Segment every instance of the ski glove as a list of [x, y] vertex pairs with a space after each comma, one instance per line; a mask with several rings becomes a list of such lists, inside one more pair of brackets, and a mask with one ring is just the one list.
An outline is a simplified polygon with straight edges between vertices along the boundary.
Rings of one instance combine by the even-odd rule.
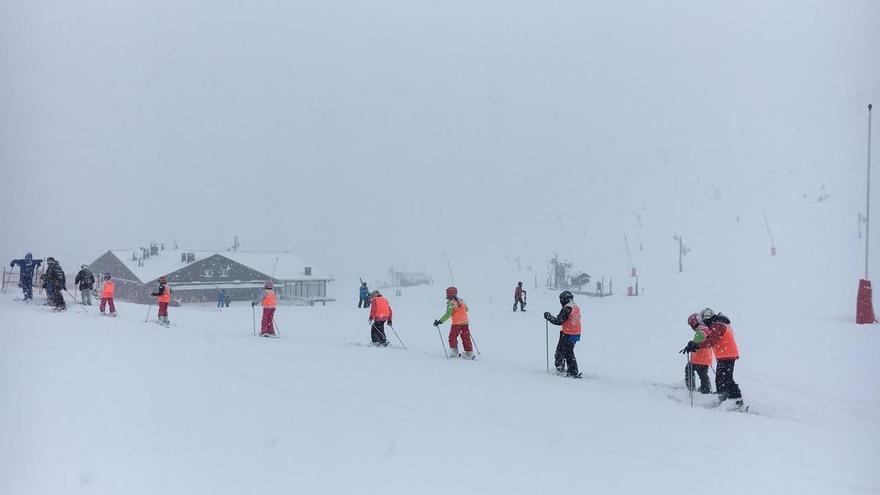
[[151, 296], [158, 297], [160, 294], [156, 292], [152, 292], [151, 295]]
[[552, 316], [551, 313], [547, 312], [545, 312], [543, 316], [545, 320], [549, 320]]
[[700, 349], [699, 345], [693, 341], [689, 341], [685, 348], [680, 351], [680, 353], [684, 354], [685, 353], [691, 353], [695, 352]]
[[253, 307], [257, 304], [255, 301], [252, 301], [251, 304], [252, 308]]
[[393, 321], [389, 319], [390, 320], [387, 320], [388, 327], [389, 326], [393, 326], [392, 322]]
[[436, 327], [441, 325], [441, 322], [438, 320], [434, 320], [433, 325], [434, 326]]

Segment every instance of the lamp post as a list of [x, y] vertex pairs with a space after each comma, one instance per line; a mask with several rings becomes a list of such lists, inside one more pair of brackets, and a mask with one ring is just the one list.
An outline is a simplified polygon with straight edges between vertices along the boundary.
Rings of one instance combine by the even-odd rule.
[[869, 279], [869, 239], [870, 217], [870, 187], [871, 165], [871, 125], [872, 105], [868, 104], [868, 134], [867, 157], [866, 201], [865, 228], [865, 271], [864, 278], [860, 280], [857, 301], [857, 310], [856, 321], [860, 324], [875, 323], [875, 318], [872, 301], [872, 292], [871, 283]]

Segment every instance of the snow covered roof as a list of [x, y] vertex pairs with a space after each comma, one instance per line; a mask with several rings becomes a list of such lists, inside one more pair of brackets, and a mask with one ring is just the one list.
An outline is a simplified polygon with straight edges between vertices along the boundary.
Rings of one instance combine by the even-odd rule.
[[195, 253], [195, 263], [214, 255], [218, 255], [262, 273], [277, 280], [332, 280], [329, 276], [319, 271], [312, 269], [311, 275], [305, 275], [305, 268], [310, 265], [292, 253], [283, 251], [252, 251], [166, 250], [143, 260], [143, 266], [139, 266], [137, 259], [133, 259], [132, 252], [139, 258], [140, 254], [140, 249], [133, 250], [111, 250], [112, 254], [120, 260], [143, 283], [154, 280], [163, 275], [168, 275], [192, 264], [181, 262], [181, 253]]

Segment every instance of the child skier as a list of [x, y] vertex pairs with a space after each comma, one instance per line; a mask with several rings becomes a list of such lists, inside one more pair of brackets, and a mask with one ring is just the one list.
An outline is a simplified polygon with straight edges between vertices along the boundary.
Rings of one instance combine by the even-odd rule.
[[[275, 337], [276, 335], [274, 328], [274, 315], [277, 305], [277, 298], [274, 290], [274, 286], [272, 282], [267, 282], [264, 286], [264, 295], [260, 304], [263, 309], [263, 313], [261, 323], [261, 327], [260, 336], [265, 337]], [[252, 306], [256, 306], [257, 302], [252, 302]]]
[[359, 297], [358, 308], [367, 308], [370, 306], [369, 297], [370, 293], [366, 282], [362, 282], [359, 291]]
[[450, 357], [459, 357], [458, 345], [458, 338], [461, 337], [463, 347], [465, 351], [461, 357], [468, 359], [474, 359], [473, 347], [470, 330], [469, 331], [468, 307], [464, 301], [457, 296], [458, 292], [456, 287], [449, 287], [446, 289], [447, 307], [447, 311], [440, 319], [433, 322], [434, 326], [438, 326], [451, 318], [452, 322], [448, 340], [450, 348]]
[[386, 337], [384, 327], [387, 321], [388, 326], [393, 326], [392, 321], [393, 312], [388, 301], [378, 290], [374, 290], [371, 294], [370, 311], [369, 320], [371, 324], [371, 341], [373, 345], [386, 347], [389, 343]]
[[32, 291], [33, 283], [33, 277], [35, 271], [43, 261], [42, 259], [33, 259], [32, 253], [27, 253], [23, 259], [15, 259], [10, 262], [10, 267], [19, 266], [20, 272], [19, 286], [20, 286], [23, 292], [23, 301], [31, 301], [33, 297]]
[[111, 274], [109, 272], [104, 274], [104, 280], [101, 292], [101, 296], [99, 308], [101, 314], [104, 316], [105, 306], [109, 305], [109, 315], [114, 318], [116, 315], [114, 300], [115, 290], [115, 284], [111, 278]]
[[[708, 369], [712, 364], [714, 355], [711, 347], [706, 347], [689, 354], [689, 362], [685, 369], [685, 382], [688, 390], [695, 390], [694, 371], [699, 376], [700, 382], [699, 392], [703, 394], [710, 394], [711, 390]], [[700, 323], [698, 313], [693, 313], [688, 318], [688, 326], [695, 332], [693, 341], [698, 344], [704, 341], [706, 336], [707, 328]]]
[[86, 265], [82, 265], [80, 270], [77, 274], [74, 281], [81, 293], [81, 303], [84, 305], [92, 305], [92, 292], [95, 282], [95, 278]]
[[158, 322], [166, 326], [170, 324], [168, 317], [168, 306], [170, 302], [171, 290], [167, 284], [167, 280], [165, 276], [161, 276], [158, 280], [159, 285], [157, 291], [151, 293], [152, 296], [157, 297], [158, 311]]
[[706, 327], [705, 338], [701, 343], [690, 341], [680, 353], [695, 352], [704, 348], [711, 348], [714, 352], [717, 361], [716, 376], [716, 390], [720, 404], [728, 399], [732, 399], [732, 409], [738, 409], [744, 406], [740, 389], [733, 376], [735, 362], [739, 357], [738, 349], [729, 319], [721, 313], [716, 314], [709, 308], [704, 308], [698, 317], [700, 324]]
[[562, 326], [555, 354], [555, 366], [559, 375], [566, 373], [566, 377], [581, 378], [574, 352], [575, 345], [580, 340], [581, 330], [581, 313], [579, 308], [573, 301], [573, 294], [567, 290], [560, 293], [559, 300], [562, 307], [558, 315], [554, 317], [548, 312], [544, 312], [544, 318], [552, 324]]
[[521, 311], [525, 312], [525, 298], [528, 292], [522, 288], [523, 282], [519, 281], [517, 285], [514, 295], [515, 301], [514, 299], [513, 312], [517, 311], [517, 305], [519, 305]]

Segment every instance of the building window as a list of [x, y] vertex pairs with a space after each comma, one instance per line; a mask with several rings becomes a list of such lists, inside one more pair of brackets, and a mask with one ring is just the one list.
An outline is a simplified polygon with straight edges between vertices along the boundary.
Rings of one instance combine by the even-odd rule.
[[231, 265], [227, 265], [224, 267], [219, 268], [219, 277], [224, 278], [225, 278], [229, 277], [229, 273], [231, 270]]

